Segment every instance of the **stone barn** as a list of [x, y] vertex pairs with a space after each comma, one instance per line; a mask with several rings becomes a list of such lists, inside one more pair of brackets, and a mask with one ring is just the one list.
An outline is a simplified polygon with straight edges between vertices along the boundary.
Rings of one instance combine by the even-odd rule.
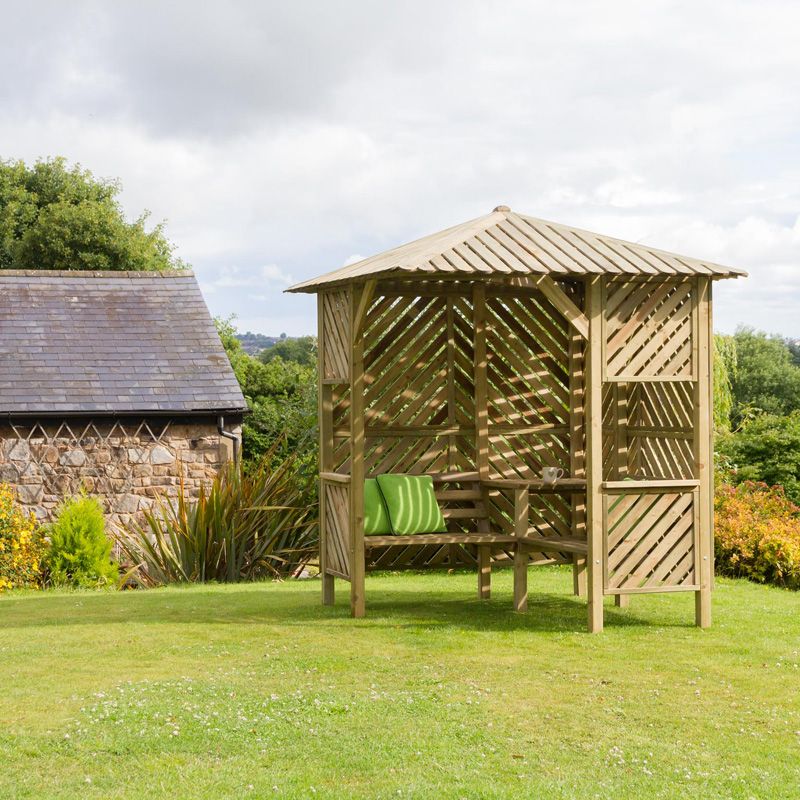
[[0, 271], [0, 481], [15, 486], [20, 502], [45, 522], [64, 497], [84, 490], [103, 499], [112, 527], [125, 522], [160, 494], [175, 495], [181, 482], [195, 494], [201, 483], [212, 479], [224, 462], [239, 455], [242, 416], [247, 406], [192, 272]]

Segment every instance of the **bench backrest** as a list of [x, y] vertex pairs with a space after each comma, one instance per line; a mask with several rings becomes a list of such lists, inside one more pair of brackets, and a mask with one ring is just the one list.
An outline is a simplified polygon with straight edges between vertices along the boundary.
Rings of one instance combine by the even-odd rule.
[[435, 494], [450, 531], [476, 532], [488, 532], [490, 528], [486, 499], [482, 490], [478, 473], [453, 473], [431, 474], [434, 484]]

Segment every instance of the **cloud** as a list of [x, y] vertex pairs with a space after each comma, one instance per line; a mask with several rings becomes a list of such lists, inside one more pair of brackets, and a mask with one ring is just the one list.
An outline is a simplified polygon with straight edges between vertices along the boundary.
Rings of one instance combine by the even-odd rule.
[[165, 219], [180, 256], [193, 264], [214, 314], [234, 313], [262, 332], [310, 333], [316, 325], [313, 299], [281, 293], [289, 284], [483, 213], [501, 202], [531, 214], [747, 268], [753, 279], [718, 284], [715, 323], [728, 330], [741, 321], [800, 336], [797, 219], [800, 202], [800, 50], [796, 45], [800, 7], [790, 2], [692, 4], [662, 0], [649, 3], [559, 4], [510, 0], [500, 6], [471, 0], [388, 4], [336, 1], [114, 4], [97, 2], [15, 4], [4, 10], [4, 24], [27, 35], [8, 38], [0, 52], [0, 156], [31, 158], [60, 153], [124, 184], [123, 203], [132, 216], [149, 207], [155, 220]]

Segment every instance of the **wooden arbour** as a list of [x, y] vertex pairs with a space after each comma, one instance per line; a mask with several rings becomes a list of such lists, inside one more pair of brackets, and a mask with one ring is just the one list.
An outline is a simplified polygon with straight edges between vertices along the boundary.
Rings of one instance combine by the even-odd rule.
[[[364, 615], [366, 570], [477, 566], [479, 598], [488, 598], [491, 562], [514, 562], [515, 608], [525, 610], [527, 565], [537, 561], [572, 561], [575, 593], [587, 597], [589, 631], [602, 630], [605, 595], [624, 606], [632, 593], [694, 591], [698, 626], [710, 625], [712, 570], [711, 285], [714, 278], [736, 276], [737, 271], [521, 216], [499, 206], [492, 214], [292, 288], [318, 293], [320, 458], [320, 560], [324, 603], [333, 603], [335, 578], [349, 580], [352, 615]], [[364, 537], [363, 498], [364, 478], [390, 472], [432, 475], [448, 525], [448, 535], [403, 537]], [[542, 468], [563, 468], [566, 477], [550, 487], [541, 480]]]

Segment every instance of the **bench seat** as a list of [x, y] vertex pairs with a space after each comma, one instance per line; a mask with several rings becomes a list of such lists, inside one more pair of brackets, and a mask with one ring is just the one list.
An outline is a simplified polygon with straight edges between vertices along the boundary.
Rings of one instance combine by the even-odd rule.
[[397, 546], [418, 546], [456, 544], [471, 545], [516, 544], [518, 540], [513, 535], [490, 533], [430, 533], [428, 534], [398, 535], [385, 535], [365, 536], [364, 541], [365, 549], [370, 549], [378, 547]]
[[524, 548], [546, 552], [559, 552], [579, 554], [588, 554], [588, 545], [586, 540], [573, 537], [528, 537], [520, 540]]

